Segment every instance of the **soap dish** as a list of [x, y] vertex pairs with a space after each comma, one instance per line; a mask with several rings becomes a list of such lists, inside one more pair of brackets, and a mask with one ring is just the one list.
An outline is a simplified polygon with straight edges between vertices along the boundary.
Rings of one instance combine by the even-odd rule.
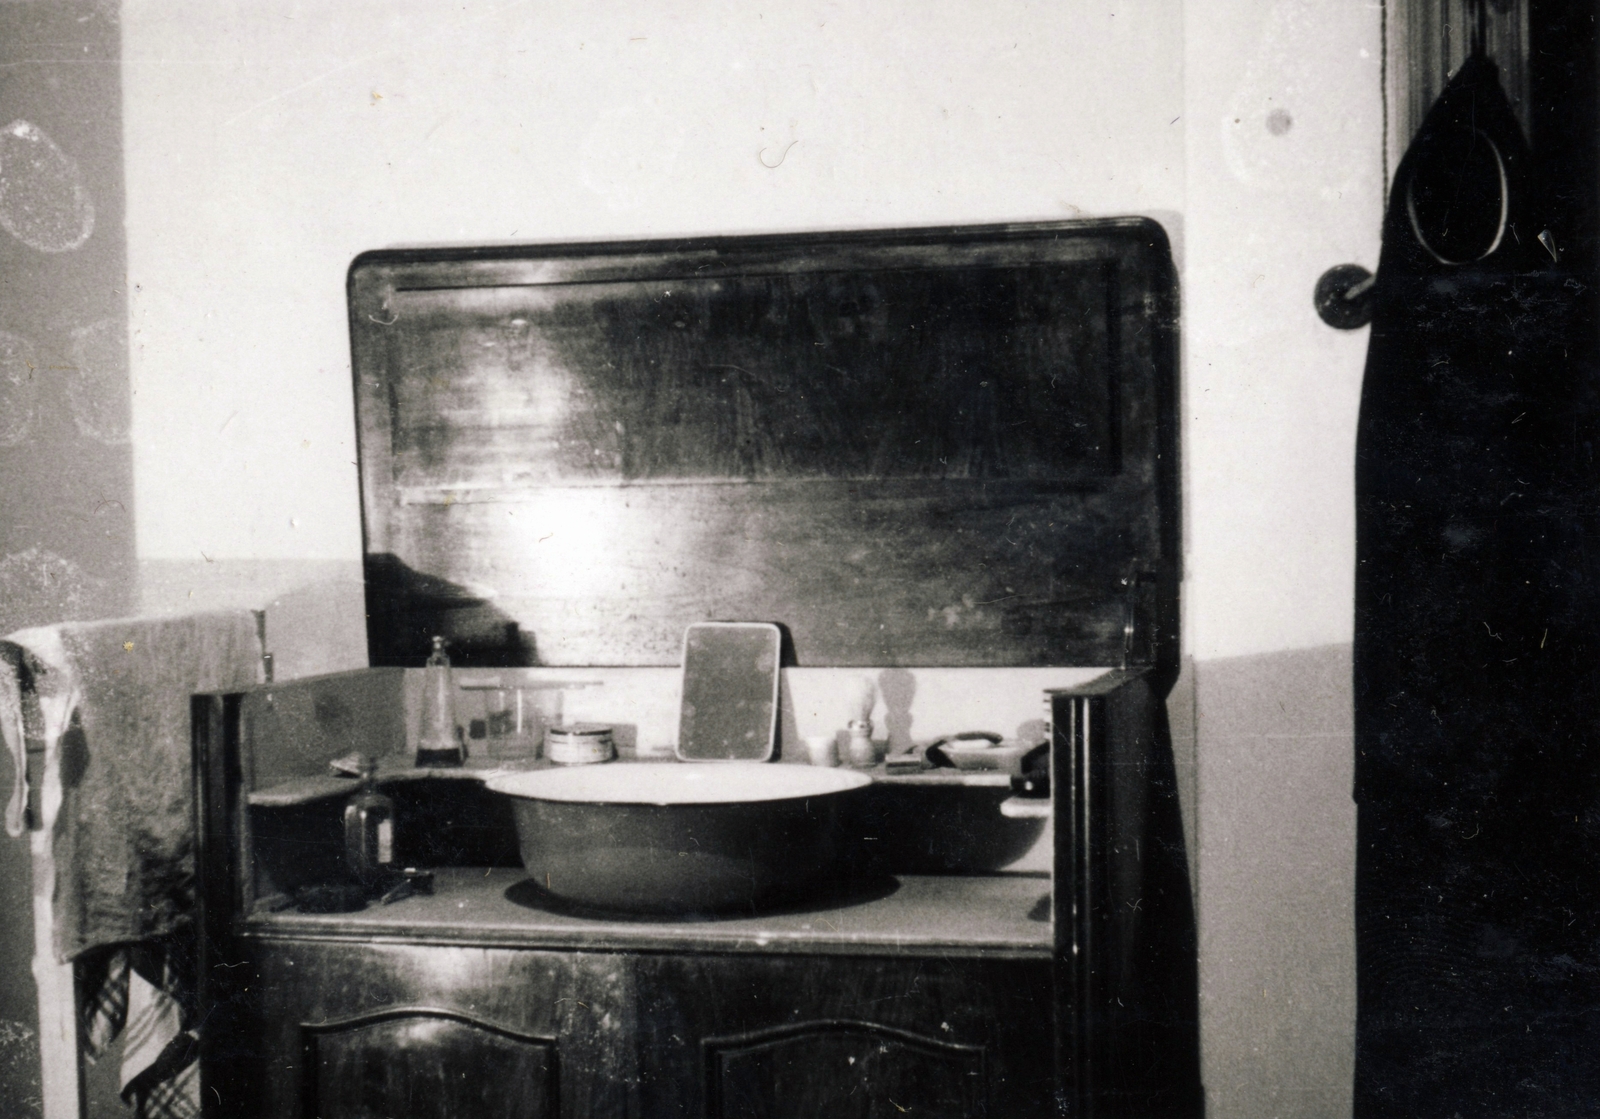
[[1019, 772], [1021, 758], [1038, 744], [1034, 741], [1003, 738], [997, 735], [986, 733], [960, 735], [934, 742], [927, 747], [925, 756], [931, 765], [952, 767], [964, 771], [986, 771]]

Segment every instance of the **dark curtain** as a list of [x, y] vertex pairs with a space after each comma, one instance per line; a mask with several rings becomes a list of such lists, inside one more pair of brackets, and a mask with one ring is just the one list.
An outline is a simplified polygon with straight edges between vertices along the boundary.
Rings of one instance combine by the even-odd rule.
[[1554, 230], [1550, 192], [1540, 193], [1528, 150], [1489, 60], [1474, 56], [1447, 86], [1397, 170], [1385, 221], [1358, 435], [1355, 677], [1358, 997], [1356, 1107], [1357, 1119], [1588, 1114], [1600, 1109], [1600, 775], [1595, 713], [1600, 686], [1593, 452], [1588, 272], [1575, 272]]

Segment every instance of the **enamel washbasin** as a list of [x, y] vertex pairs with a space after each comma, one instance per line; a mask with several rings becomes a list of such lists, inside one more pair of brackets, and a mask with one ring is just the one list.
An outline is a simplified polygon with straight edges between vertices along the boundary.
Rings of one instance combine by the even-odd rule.
[[488, 789], [511, 798], [523, 861], [534, 885], [553, 898], [592, 909], [632, 913], [687, 915], [750, 911], [797, 901], [838, 872], [856, 810], [872, 779], [860, 772], [795, 765], [736, 762], [618, 763], [502, 774], [487, 781]]

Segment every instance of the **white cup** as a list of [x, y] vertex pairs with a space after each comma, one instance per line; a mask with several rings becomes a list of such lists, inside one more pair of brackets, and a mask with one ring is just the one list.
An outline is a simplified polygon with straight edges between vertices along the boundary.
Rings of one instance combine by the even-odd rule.
[[807, 750], [810, 763], [817, 766], [838, 766], [840, 761], [837, 745], [837, 736], [833, 733], [805, 736], [804, 740]]

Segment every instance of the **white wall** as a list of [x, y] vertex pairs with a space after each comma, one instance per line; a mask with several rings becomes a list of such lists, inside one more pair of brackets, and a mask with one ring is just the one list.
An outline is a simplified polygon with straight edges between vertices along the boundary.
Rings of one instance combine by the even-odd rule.
[[1316, 318], [1310, 296], [1322, 270], [1348, 260], [1376, 267], [1382, 200], [1381, 10], [1377, 4], [1304, 0], [1210, 0], [1189, 5], [1185, 39], [1186, 178], [1185, 242], [1186, 628], [1192, 663], [1199, 813], [1202, 1054], [1210, 1116], [1337, 1117], [1350, 1114], [1354, 1019], [1354, 808], [1350, 798], [1353, 757], [1349, 647], [1353, 624], [1355, 423], [1368, 333], [1332, 331]]
[[1182, 210], [1183, 177], [1181, 7], [1172, 3], [1015, 2], [582, 4], [349, 0], [333, 5], [274, 0], [125, 0], [124, 37], [138, 543], [141, 557], [357, 557], [359, 530], [343, 287], [346, 265], [358, 252], [399, 242], [479, 242], [984, 221]]
[[1212, 0], [1192, 7], [1185, 38], [1186, 178], [1184, 305], [1188, 648], [1199, 658], [1223, 657], [1324, 645], [1351, 640], [1354, 557], [1354, 435], [1367, 332], [1328, 329], [1316, 316], [1310, 295], [1321, 272], [1351, 260], [1375, 269], [1382, 208], [1382, 53], [1378, 5], [1317, 0]]

